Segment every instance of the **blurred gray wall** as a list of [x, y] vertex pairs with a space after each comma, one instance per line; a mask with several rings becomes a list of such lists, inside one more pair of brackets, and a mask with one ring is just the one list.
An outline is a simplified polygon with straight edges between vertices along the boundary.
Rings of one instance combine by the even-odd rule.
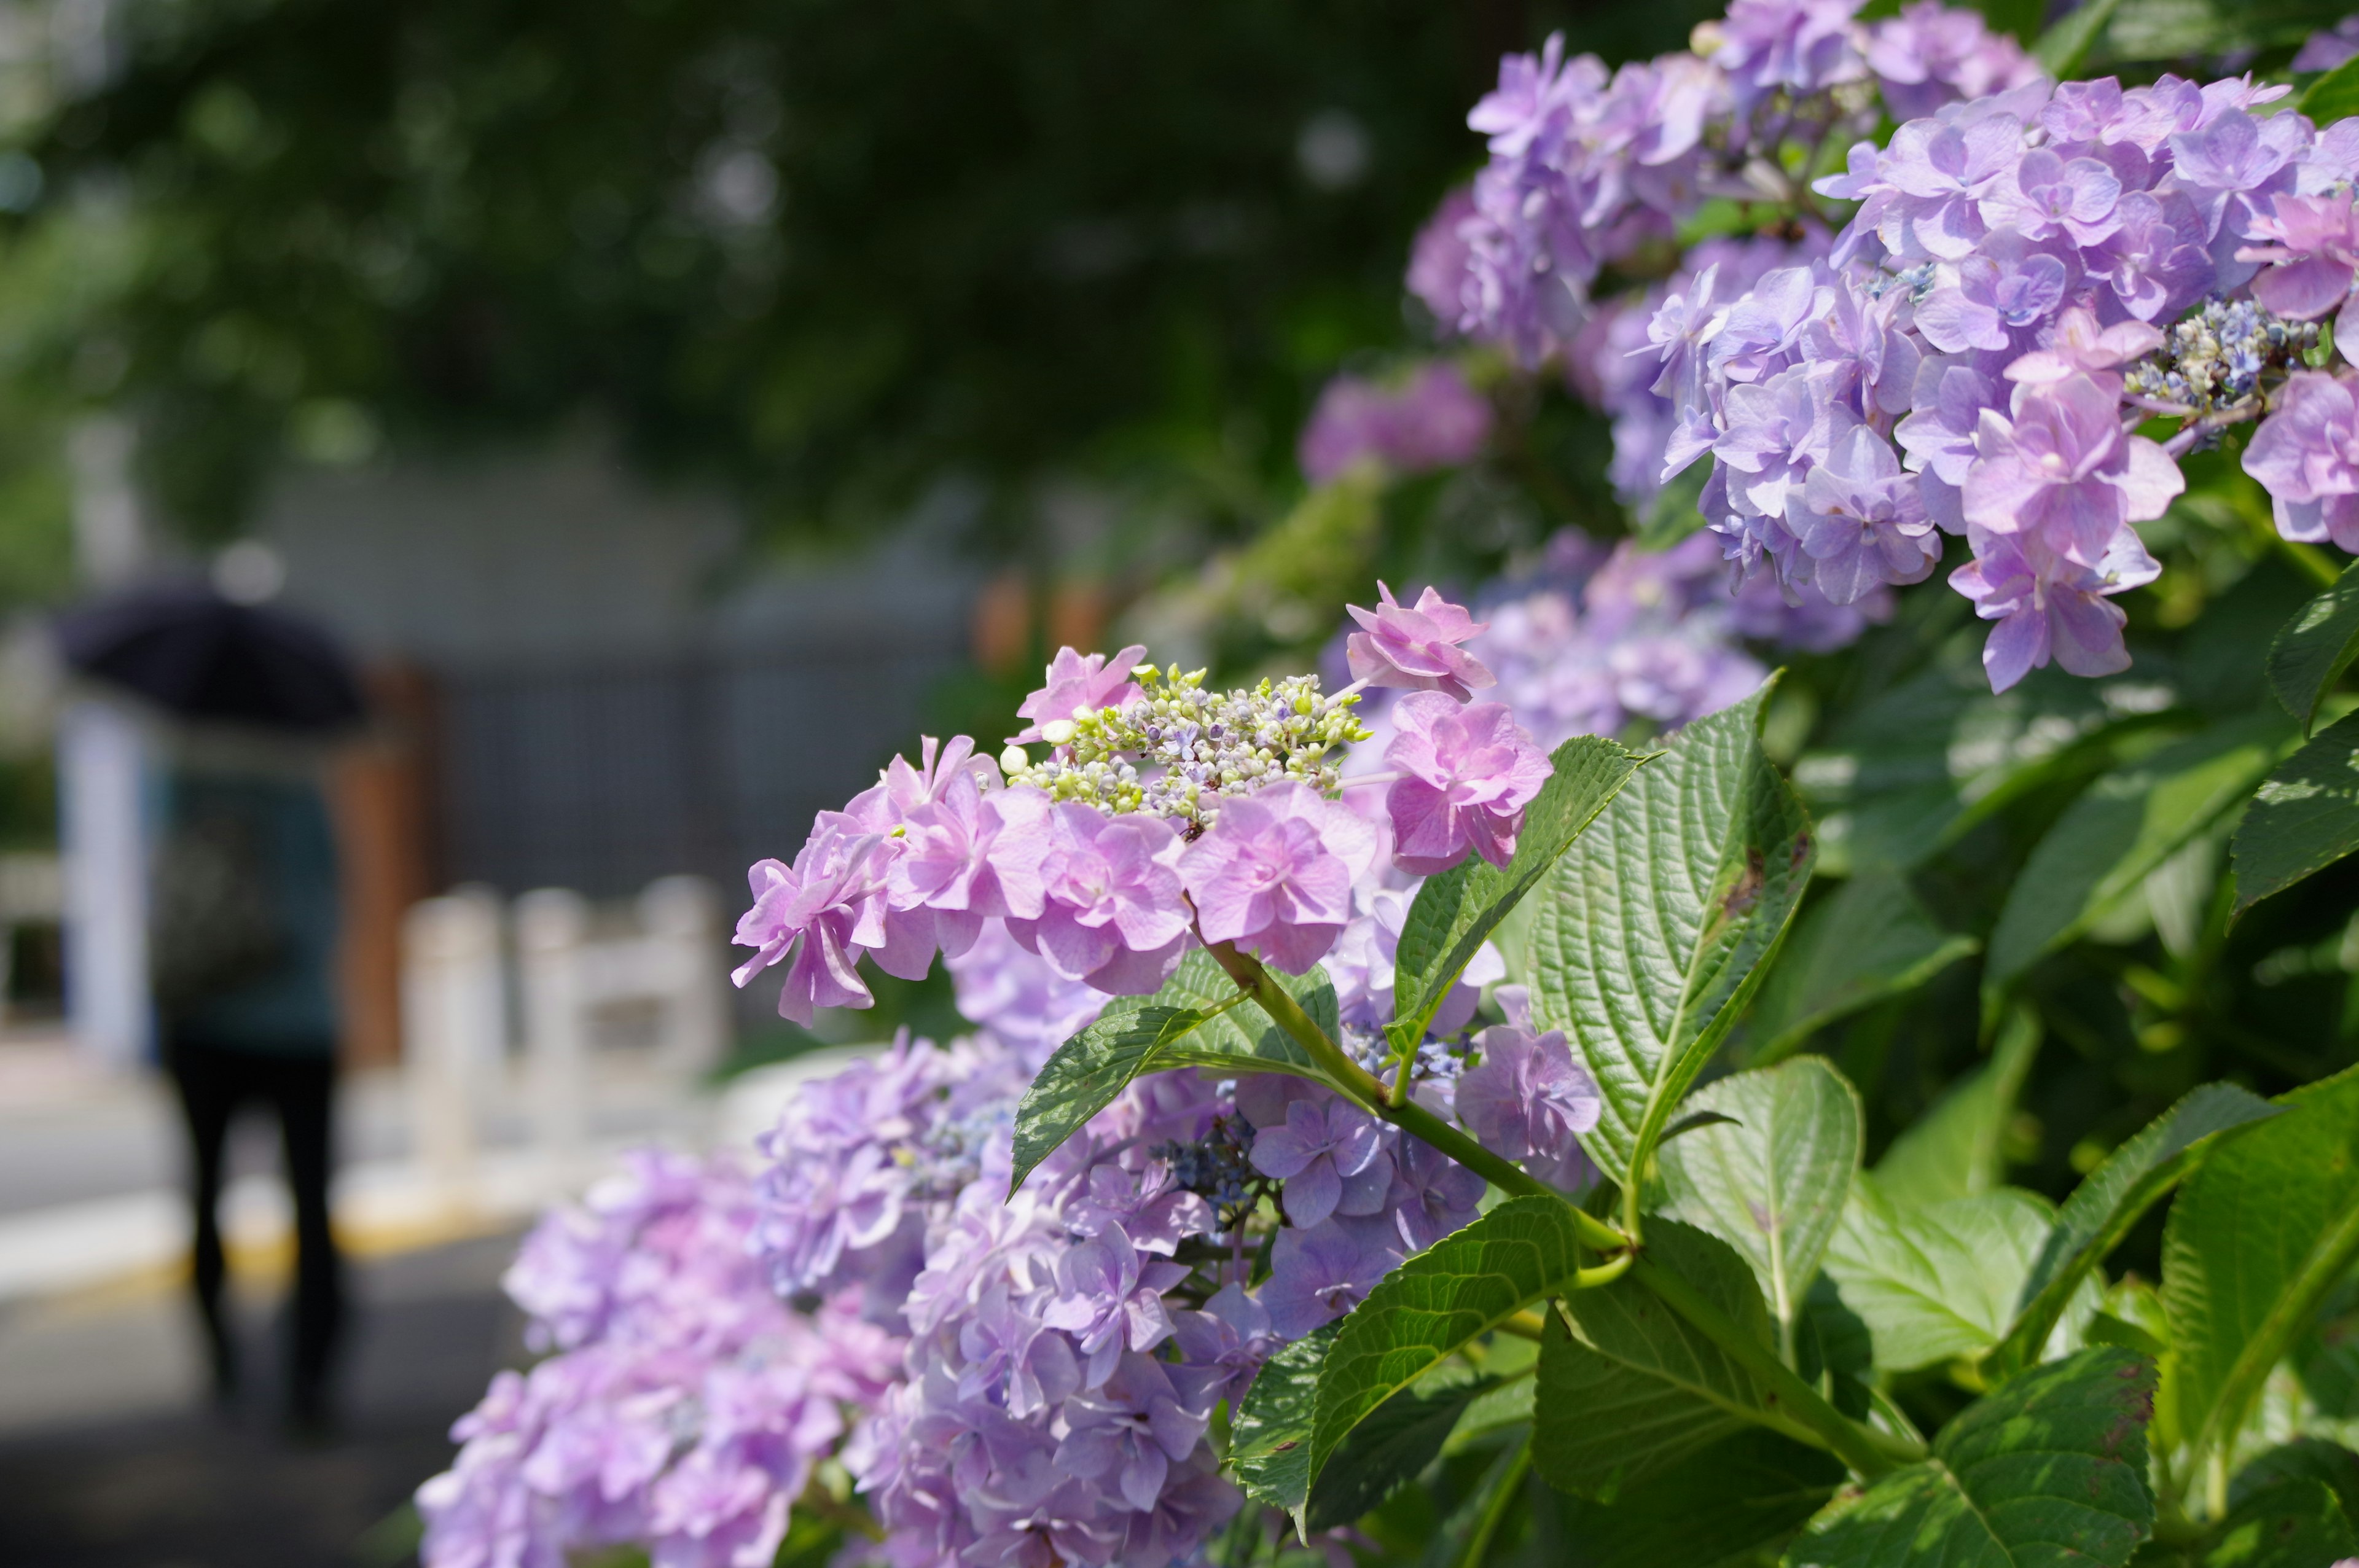
[[960, 521], [958, 498], [948, 492], [867, 555], [784, 564], [740, 550], [740, 522], [720, 500], [656, 492], [586, 444], [542, 457], [294, 474], [278, 487], [258, 532], [286, 561], [286, 601], [330, 622], [371, 663], [406, 663], [429, 674], [434, 716], [429, 741], [440, 883], [484, 881], [510, 892], [549, 884], [619, 895], [667, 872], [701, 871], [734, 895], [753, 859], [793, 856], [818, 809], [842, 805], [895, 750], [913, 750], [926, 692], [964, 655], [975, 577], [942, 544]]

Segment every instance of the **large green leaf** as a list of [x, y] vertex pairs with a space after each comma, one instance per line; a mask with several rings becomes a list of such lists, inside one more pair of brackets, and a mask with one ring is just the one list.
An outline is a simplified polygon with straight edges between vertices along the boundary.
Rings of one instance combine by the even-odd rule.
[[2038, 671], [2004, 694], [1993, 694], [1975, 654], [1980, 639], [1944, 651], [1951, 654], [1837, 722], [1822, 749], [1805, 754], [1795, 765], [1795, 784], [1821, 824], [1829, 871], [1915, 866], [2020, 793], [2050, 779], [2098, 764], [2121, 735], [2158, 720], [2137, 712], [2124, 719], [2106, 699], [2112, 687], [2050, 669]]
[[1745, 1022], [1749, 1062], [1764, 1065], [1793, 1052], [1819, 1029], [1861, 1009], [1912, 989], [1981, 946], [1977, 938], [1941, 928], [1898, 873], [1879, 869], [1848, 880], [1799, 920], [1772, 968]]
[[2359, 59], [2349, 60], [2321, 77], [2304, 92], [2299, 104], [2299, 111], [2321, 129], [2339, 120], [2359, 114]]
[[1418, 891], [1404, 925], [1396, 957], [1396, 1022], [1391, 1032], [1396, 1048], [1415, 1043], [1483, 943], [1604, 807], [1646, 759], [1600, 737], [1582, 736], [1567, 741], [1553, 752], [1551, 776], [1527, 808], [1514, 854], [1503, 868], [1472, 855], [1456, 867], [1427, 879]]
[[[1858, 1182], [1829, 1247], [1824, 1266], [1846, 1306], [1869, 1328], [1878, 1370], [1893, 1373], [1984, 1352], [1998, 1343], [2015, 1315], [2015, 1305], [2050, 1227], [2051, 1212], [2042, 1197], [2015, 1189], [2000, 1189], [1915, 1209], [1899, 1209], [1883, 1199], [1871, 1177]], [[2071, 1305], [2082, 1318], [2096, 1305], [2094, 1287], [2083, 1281], [2082, 1299]]]
[[1784, 1543], [1829, 1501], [1846, 1472], [1829, 1453], [1756, 1428], [1715, 1444], [1666, 1472], [1622, 1492], [1611, 1505], [1572, 1498], [1564, 1508], [1570, 1568], [1750, 1568]]
[[[1190, 1066], [1213, 1066], [1232, 1071], [1282, 1072], [1325, 1081], [1305, 1050], [1255, 1003], [1240, 997], [1237, 988], [1209, 955], [1197, 947], [1188, 953], [1169, 981], [1151, 999], [1116, 999], [1096, 1022], [1059, 1047], [1036, 1076], [1018, 1106], [1014, 1132], [1013, 1192], [1037, 1165], [1144, 1073]], [[1315, 968], [1305, 977], [1272, 974], [1331, 1037], [1337, 1032], [1337, 1002], [1322, 970]]]
[[1408, 1389], [1393, 1396], [1356, 1426], [1310, 1487], [1305, 1514], [1305, 1528], [1314, 1531], [1350, 1524], [1424, 1470], [1441, 1452], [1460, 1421], [1477, 1400], [1498, 1386], [1495, 1379], [1472, 1375], [1444, 1381], [1438, 1387]]
[[1990, 1059], [1960, 1080], [1922, 1117], [1897, 1138], [1875, 1170], [1879, 1193], [1897, 1207], [1913, 1208], [1989, 1191], [2002, 1184], [2004, 1173], [2003, 1141], [2022, 1085], [2036, 1056], [2042, 1033], [2036, 1013], [2018, 1008], [2000, 1031]]
[[2274, 693], [2307, 734], [2312, 727], [2320, 705], [2354, 659], [2359, 659], [2359, 564], [2345, 570], [2339, 579], [2302, 608], [2276, 636], [2267, 659], [2267, 675]]
[[1801, 805], [1756, 743], [1767, 687], [1752, 698], [1688, 726], [1625, 786], [1557, 864], [1532, 932], [1533, 1011], [1545, 1027], [1564, 1030], [1598, 1085], [1603, 1104], [1596, 1127], [1582, 1141], [1598, 1164], [1625, 1187], [1632, 1187], [1686, 1089], [1741, 1011], [1759, 979], [1761, 963], [1784, 932], [1809, 874], [1813, 843]]
[[2234, 1085], [2217, 1083], [2199, 1087], [2116, 1150], [2087, 1177], [2064, 1203], [2023, 1287], [2022, 1303], [1996, 1356], [2004, 1370], [2026, 1365], [2036, 1357], [2082, 1280], [2118, 1246], [2133, 1224], [2192, 1168], [2216, 1139], [2280, 1113], [2265, 1100]]
[[2151, 1363], [2116, 1347], [2099, 1346], [2027, 1372], [1971, 1406], [1940, 1431], [1931, 1459], [1884, 1476], [1857, 1495], [1841, 1498], [1809, 1526], [1784, 1558], [1788, 1568], [2122, 1568], [2152, 1528], [2154, 1509], [2147, 1484], [2147, 1445], [2144, 1428], [2151, 1413], [2155, 1379]]
[[2311, 738], [2262, 782], [2237, 827], [2232, 849], [2236, 882], [2236, 911], [2239, 914], [2262, 899], [2302, 881], [2359, 849], [2359, 712], [2354, 712]]
[[[1550, 1485], [1598, 1501], [1611, 1503], [1625, 1489], [1665, 1473], [1696, 1453], [1752, 1425], [1780, 1425], [1752, 1375], [1636, 1281], [1627, 1277], [1571, 1293], [1548, 1315], [1535, 1400], [1535, 1465]], [[1679, 1223], [1658, 1219], [1647, 1229], [1649, 1258], [1678, 1274], [1767, 1348], [1771, 1343], [1769, 1320], [1749, 1267], [1725, 1243]]]
[[1310, 1455], [1310, 1473], [1317, 1476], [1360, 1422], [1444, 1360], [1536, 1301], [1570, 1288], [1577, 1268], [1576, 1232], [1567, 1206], [1553, 1196], [1531, 1195], [1510, 1200], [1393, 1270], [1343, 1323], [1320, 1380]]
[[2076, 937], [2187, 842], [2245, 800], [2278, 758], [2290, 731], [2281, 715], [2262, 712], [2214, 726], [2103, 775], [2070, 806], [2038, 844], [2017, 880], [1989, 940], [1984, 980], [1986, 1011], [2038, 958]]
[[2195, 1561], [2203, 1568], [2325, 1568], [2359, 1552], [2359, 1542], [2333, 1490], [2317, 1479], [2289, 1476], [2253, 1490], [2235, 1505]]
[[2171, 1325], [2177, 1411], [2182, 1432], [2198, 1453], [2220, 1452], [2242, 1425], [2270, 1371], [2301, 1335], [2326, 1294], [2359, 1255], [2359, 1068], [2283, 1096], [2286, 1113], [2213, 1150], [2182, 1188], [2165, 1227], [2163, 1293]]
[[1304, 1507], [1310, 1486], [1309, 1445], [1321, 1365], [1340, 1326], [1331, 1323], [1277, 1351], [1263, 1365], [1241, 1402], [1231, 1433], [1230, 1458], [1247, 1493], [1266, 1505], [1298, 1515]]
[[1720, 1113], [1731, 1119], [1697, 1128], [1662, 1145], [1658, 1157], [1665, 1212], [1728, 1241], [1752, 1267], [1783, 1341], [1790, 1343], [1792, 1328], [1845, 1202], [1861, 1155], [1862, 1109], [1854, 1087], [1822, 1058], [1803, 1055], [1767, 1069], [1741, 1073], [1715, 1081], [1689, 1098], [1688, 1109]]

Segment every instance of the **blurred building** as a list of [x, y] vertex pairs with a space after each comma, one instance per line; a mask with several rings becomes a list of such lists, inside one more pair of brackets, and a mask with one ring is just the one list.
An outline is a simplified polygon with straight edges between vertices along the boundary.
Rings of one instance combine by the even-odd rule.
[[679, 872], [710, 877], [733, 909], [755, 859], [793, 856], [818, 809], [840, 804], [910, 740], [929, 691], [966, 654], [978, 582], [945, 543], [961, 522], [954, 499], [942, 499], [867, 551], [784, 564], [744, 549], [743, 522], [723, 500], [660, 492], [586, 442], [549, 453], [295, 471], [273, 491], [254, 532], [284, 570], [281, 601], [332, 626], [364, 664], [380, 723], [340, 766], [334, 789], [347, 875], [348, 1052], [359, 1061], [388, 1060], [398, 1052], [399, 929], [416, 901], [471, 882], [513, 896], [545, 886], [615, 899]]

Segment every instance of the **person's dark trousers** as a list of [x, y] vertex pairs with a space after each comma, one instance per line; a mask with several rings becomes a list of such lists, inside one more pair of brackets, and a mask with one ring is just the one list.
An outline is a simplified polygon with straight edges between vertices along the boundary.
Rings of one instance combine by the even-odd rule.
[[256, 1103], [269, 1107], [279, 1120], [287, 1176], [295, 1212], [297, 1263], [288, 1367], [289, 1413], [299, 1422], [323, 1421], [332, 1357], [343, 1313], [342, 1266], [332, 1238], [328, 1204], [335, 1065], [332, 1053], [285, 1054], [232, 1050], [182, 1041], [169, 1044], [166, 1059], [179, 1095], [190, 1134], [194, 1217], [193, 1285], [212, 1355], [216, 1392], [225, 1398], [234, 1389], [237, 1374], [234, 1346], [222, 1303], [225, 1267], [217, 1212], [227, 1133], [239, 1108]]

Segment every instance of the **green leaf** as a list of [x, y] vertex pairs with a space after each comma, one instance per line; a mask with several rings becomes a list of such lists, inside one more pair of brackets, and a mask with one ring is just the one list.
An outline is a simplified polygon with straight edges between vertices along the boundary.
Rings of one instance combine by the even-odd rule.
[[2318, 1437], [2299, 1438], [2263, 1452], [2239, 1472], [2231, 1485], [2229, 1500], [2234, 1509], [2254, 1494], [2293, 1479], [2306, 1479], [2327, 1487], [2340, 1502], [2345, 1520], [2359, 1519], [2359, 1455], [2341, 1445]]
[[1916, 1208], [1992, 1190], [2003, 1184], [2003, 1140], [2023, 1083], [2037, 1054], [2041, 1032], [2037, 1013], [2018, 1008], [2000, 1031], [1991, 1059], [1958, 1082], [1925, 1115], [1896, 1139], [1875, 1171], [1878, 1192], [1898, 1208]]
[[1582, 1141], [1596, 1162], [1625, 1189], [1634, 1187], [1679, 1101], [1757, 986], [1763, 960], [1785, 931], [1809, 874], [1813, 843], [1800, 803], [1757, 746], [1759, 722], [1770, 685], [1750, 699], [1689, 725], [1622, 790], [1557, 864], [1532, 932], [1533, 1011], [1544, 1027], [1564, 1030], [1598, 1085], [1603, 1103], [1598, 1123]]
[[2064, 1203], [2023, 1288], [2022, 1303], [1996, 1357], [2006, 1370], [2028, 1364], [2038, 1356], [2077, 1286], [2116, 1247], [2139, 1217], [2187, 1173], [2219, 1137], [2281, 1114], [2266, 1101], [2234, 1085], [2217, 1083], [2199, 1087], [2117, 1149], [2086, 1178]]
[[1575, 1499], [1564, 1507], [1570, 1568], [1747, 1568], [1787, 1541], [1830, 1499], [1846, 1474], [1841, 1463], [1826, 1453], [1767, 1431], [1749, 1430], [1712, 1445], [1671, 1469], [1625, 1491], [1610, 1505]]
[[[2305, 736], [2311, 730], [2319, 706], [2354, 659], [2359, 659], [2359, 564], [2346, 569], [2336, 582], [2310, 601], [2276, 636], [2266, 661], [2269, 682], [2279, 701], [2301, 725]], [[2359, 97], [2359, 76], [2354, 76], [2354, 93]], [[2352, 69], [2349, 61], [2335, 75]]]
[[[1927, 670], [1887, 691], [1833, 725], [1824, 748], [1803, 755], [1795, 765], [1794, 783], [1820, 822], [1829, 871], [1917, 866], [1971, 827], [2029, 788], [2098, 765], [2123, 736], [2162, 720], [2141, 708], [2122, 719], [2106, 698], [2118, 688], [2050, 669], [2037, 671], [2006, 693], [1993, 694], [1979, 663], [1977, 636]], [[2139, 691], [2140, 704], [2153, 701], [2151, 692]]]
[[2152, 1529], [2154, 1508], [2147, 1485], [2147, 1426], [2156, 1381], [2151, 1363], [2115, 1347], [2100, 1346], [2031, 1370], [1969, 1407], [1939, 1433], [1930, 1460], [1886, 1476], [1857, 1495], [1840, 1498], [1814, 1521], [1786, 1555], [1786, 1568], [2025, 1568], [2082, 1563], [2091, 1568], [2121, 1568]]
[[2359, 1068], [2282, 1096], [2286, 1113], [2213, 1150], [2184, 1185], [2172, 1208], [2164, 1234], [2163, 1298], [2171, 1326], [2178, 1418], [2191, 1447], [2200, 1454], [2223, 1452], [2254, 1404], [2269, 1372], [2307, 1328], [2319, 1304], [2359, 1254]]
[[[2051, 1215], [2044, 1198], [2017, 1189], [2000, 1189], [1912, 1210], [1897, 1209], [1881, 1196], [1872, 1178], [1857, 1182], [1823, 1264], [1846, 1306], [1865, 1323], [1874, 1343], [1875, 1367], [1885, 1372], [1903, 1371], [1985, 1351], [1998, 1342], [2014, 1315], [2015, 1304], [2049, 1232]], [[2096, 1290], [2086, 1281], [2074, 1310], [2082, 1317], [2095, 1307]]]
[[1745, 1024], [1751, 1063], [1765, 1065], [1794, 1052], [1821, 1027], [1875, 1003], [1916, 989], [1953, 963], [1979, 950], [1977, 938], [1941, 928], [1899, 874], [1887, 870], [1871, 871], [1847, 881], [1800, 919], [1765, 982]]
[[2068, 81], [2076, 73], [2121, 0], [2090, 0], [2041, 34], [2031, 51], [2044, 71], [2057, 81]]
[[1257, 1500], [1290, 1514], [1299, 1514], [1306, 1502], [1310, 1476], [1309, 1444], [1321, 1366], [1341, 1325], [1330, 1323], [1281, 1349], [1263, 1365], [1241, 1402], [1231, 1433], [1230, 1458], [1246, 1492]]
[[1476, 1486], [1434, 1535], [1423, 1557], [1424, 1568], [1481, 1568], [1491, 1560], [1489, 1549], [1506, 1514], [1521, 1490], [1531, 1462], [1531, 1444], [1528, 1434], [1505, 1447], [1486, 1470]]
[[1570, 739], [1551, 755], [1552, 775], [1527, 808], [1515, 853], [1504, 869], [1473, 856], [1451, 870], [1427, 879], [1415, 895], [1397, 946], [1395, 986], [1397, 1021], [1390, 1032], [1397, 1049], [1422, 1038], [1427, 1025], [1482, 944], [1622, 788], [1645, 758], [1597, 736]]
[[2230, 1511], [2201, 1557], [2201, 1568], [2321, 1568], [2359, 1552], [2359, 1542], [2335, 1493], [2319, 1479], [2288, 1477], [2254, 1490]]
[[2314, 736], [2262, 783], [2236, 828], [2232, 849], [2239, 916], [2257, 902], [2302, 881], [2359, 849], [2359, 712], [2354, 712]]
[[2308, 88], [2299, 102], [2299, 111], [2321, 130], [2339, 120], [2359, 114], [2359, 59], [2347, 61], [2322, 76]]
[[[1535, 1465], [1551, 1486], [1604, 1503], [1749, 1425], [1779, 1425], [1752, 1375], [1636, 1281], [1625, 1276], [1610, 1283], [1572, 1292], [1549, 1312], [1543, 1337], [1535, 1406]], [[1658, 1219], [1647, 1228], [1648, 1256], [1684, 1279], [1766, 1347], [1771, 1344], [1769, 1321], [1750, 1269], [1726, 1243], [1676, 1222]]]
[[[1016, 1108], [1011, 1194], [1039, 1162], [1106, 1106], [1136, 1077], [1150, 1072], [1205, 1065], [1233, 1071], [1282, 1072], [1326, 1082], [1305, 1050], [1238, 989], [1209, 955], [1198, 947], [1188, 953], [1169, 981], [1151, 999], [1115, 999], [1096, 1022], [1058, 1048], [1035, 1078]], [[1337, 1032], [1337, 1003], [1322, 969], [1303, 977], [1272, 974], [1331, 1037]]]
[[1355, 1427], [1310, 1487], [1305, 1516], [1306, 1529], [1316, 1531], [1351, 1523], [1378, 1505], [1396, 1489], [1419, 1476], [1440, 1453], [1462, 1418], [1477, 1400], [1499, 1386], [1496, 1379], [1474, 1376], [1435, 1389], [1409, 1389], [1394, 1395]]
[[2212, 727], [2104, 775], [2075, 801], [2040, 840], [2017, 880], [1989, 940], [1984, 982], [1986, 1016], [1995, 1016], [1998, 998], [2039, 957], [2076, 937], [2182, 846], [2246, 799], [2280, 755], [2288, 728], [2277, 714], [2256, 714]]
[[1309, 1458], [1310, 1475], [1319, 1476], [1356, 1425], [1436, 1366], [1534, 1302], [1570, 1288], [1578, 1265], [1575, 1230], [1568, 1206], [1553, 1196], [1530, 1195], [1509, 1200], [1392, 1271], [1343, 1322], [1319, 1385]]
[[1708, 1085], [1690, 1098], [1687, 1106], [1730, 1118], [1661, 1146], [1657, 1156], [1667, 1213], [1729, 1242], [1752, 1267], [1769, 1310], [1788, 1340], [1859, 1167], [1862, 1108], [1854, 1087], [1822, 1058], [1803, 1055], [1772, 1068], [1736, 1074]]

